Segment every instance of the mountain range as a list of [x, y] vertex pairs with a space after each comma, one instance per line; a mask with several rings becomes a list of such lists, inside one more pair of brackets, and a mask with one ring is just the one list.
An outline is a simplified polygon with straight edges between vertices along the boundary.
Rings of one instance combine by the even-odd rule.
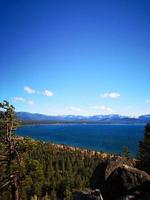
[[78, 115], [66, 115], [54, 116], [50, 116], [42, 114], [37, 113], [21, 112], [16, 112], [17, 118], [24, 122], [36, 121], [37, 122], [44, 122], [44, 121], [52, 123], [53, 122], [61, 123], [64, 122], [69, 123], [67, 122], [72, 122], [77, 123], [75, 122], [85, 123], [83, 122], [92, 123], [96, 123], [113, 124], [123, 124], [146, 123], [150, 122], [150, 115], [142, 115], [138, 117], [132, 117], [115, 114], [105, 115], [84, 116]]

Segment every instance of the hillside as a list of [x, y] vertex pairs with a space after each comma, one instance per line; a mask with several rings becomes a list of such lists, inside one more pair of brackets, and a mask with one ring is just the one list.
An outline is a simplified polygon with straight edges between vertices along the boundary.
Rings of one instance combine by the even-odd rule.
[[[82, 149], [78, 148], [74, 148], [63, 145], [59, 145], [37, 141], [35, 141], [29, 138], [17, 137], [17, 139], [19, 142], [19, 147], [20, 153], [22, 160], [21, 165], [23, 177], [23, 200], [33, 199], [36, 195], [40, 200], [53, 199], [51, 200], [64, 199], [72, 199], [72, 194], [74, 190], [90, 188], [90, 178], [94, 170], [99, 163], [107, 157], [107, 154], [99, 153], [92, 151]], [[6, 200], [10, 199], [10, 192], [11, 191], [7, 190], [0, 194], [0, 200]], [[1, 175], [0, 178], [0, 182], [5, 176], [5, 166], [0, 166]], [[3, 154], [3, 145], [0, 141], [0, 154]]]
[[[149, 200], [150, 196], [149, 190], [150, 188], [150, 177], [147, 173], [136, 168], [137, 161], [128, 158], [115, 155], [112, 155], [100, 152], [91, 151], [84, 149], [42, 142], [33, 140], [29, 138], [17, 137], [16, 138], [19, 142], [21, 159], [22, 183], [23, 191], [22, 196], [23, 200], [95, 200], [128, 200], [132, 199], [137, 200]], [[9, 189], [5, 189], [0, 195], [0, 200], [7, 200], [11, 199], [11, 194]], [[0, 181], [2, 181], [5, 176], [5, 169], [2, 164], [0, 167], [1, 172]], [[0, 142], [0, 153], [3, 154], [3, 144]]]
[[16, 114], [18, 118], [24, 122], [25, 123], [32, 123], [30, 122], [37, 123], [41, 122], [50, 123], [93, 123], [112, 124], [136, 124], [141, 123], [145, 124], [149, 122], [150, 120], [150, 115], [142, 115], [138, 117], [132, 117], [119, 115], [115, 114], [107, 115], [99, 115], [89, 116], [71, 115], [54, 116], [50, 116], [37, 113], [21, 112], [17, 112]]

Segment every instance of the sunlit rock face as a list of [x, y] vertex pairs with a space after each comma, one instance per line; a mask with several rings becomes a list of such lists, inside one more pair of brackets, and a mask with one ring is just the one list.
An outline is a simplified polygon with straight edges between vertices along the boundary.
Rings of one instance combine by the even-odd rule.
[[110, 174], [117, 168], [123, 165], [124, 164], [128, 165], [133, 167], [135, 164], [136, 163], [132, 160], [117, 156], [118, 157], [113, 157], [109, 159], [106, 160], [98, 165], [94, 171], [91, 178], [90, 184], [92, 189], [100, 189], [101, 192], [103, 197], [106, 199], [108, 198], [108, 191], [106, 185], [106, 181]]
[[73, 195], [73, 200], [103, 200], [101, 193], [99, 189], [95, 189], [97, 190], [86, 191], [86, 192], [83, 191], [79, 192], [75, 192]]
[[106, 182], [106, 185], [109, 196], [110, 199], [114, 200], [125, 194], [131, 194], [135, 196], [138, 196], [142, 198], [144, 186], [144, 184], [149, 182], [150, 184], [150, 176], [146, 173], [145, 172], [129, 166], [125, 165], [124, 165], [115, 169], [109, 176]]
[[97, 166], [97, 167], [94, 171], [91, 178], [91, 187], [94, 191], [97, 187], [101, 192], [102, 196], [104, 200], [128, 200], [132, 199], [137, 200], [150, 200], [150, 175], [134, 167], [136, 163], [133, 160], [120, 157], [114, 157], [107, 160], [106, 160]]

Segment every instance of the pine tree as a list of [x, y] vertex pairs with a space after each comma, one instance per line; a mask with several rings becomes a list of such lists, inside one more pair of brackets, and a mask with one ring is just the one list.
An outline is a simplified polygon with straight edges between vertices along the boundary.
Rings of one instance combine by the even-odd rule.
[[0, 103], [0, 127], [1, 139], [1, 143], [3, 146], [4, 150], [2, 153], [1, 158], [0, 162], [4, 165], [5, 171], [3, 178], [0, 181], [0, 189], [1, 193], [3, 191], [10, 186], [11, 188], [11, 199], [14, 200], [20, 200], [22, 199], [21, 194], [22, 193], [21, 188], [21, 168], [20, 164], [21, 160], [20, 155], [18, 149], [18, 141], [16, 140], [15, 131], [19, 123], [15, 115], [15, 108], [6, 101], [4, 101]]
[[139, 146], [138, 158], [140, 161], [140, 168], [144, 170], [149, 173], [150, 173], [150, 123], [149, 123], [145, 126], [144, 133], [144, 137], [143, 141], [140, 141]]
[[56, 191], [54, 190], [51, 191], [50, 199], [53, 200], [57, 200], [57, 198]]
[[71, 200], [72, 198], [72, 194], [70, 190], [71, 189], [66, 188], [64, 192], [64, 197], [65, 195], [64, 199], [67, 200]]
[[41, 196], [42, 186], [44, 182], [44, 175], [42, 165], [38, 162], [40, 161], [34, 160], [30, 160], [27, 164], [26, 168], [27, 172], [26, 173], [28, 176], [25, 177], [30, 177], [32, 181], [31, 184], [31, 186], [29, 192], [29, 199], [30, 197], [31, 196], [37, 195], [38, 197]]
[[127, 146], [123, 148], [123, 152], [122, 155], [128, 159], [131, 157], [129, 148]]

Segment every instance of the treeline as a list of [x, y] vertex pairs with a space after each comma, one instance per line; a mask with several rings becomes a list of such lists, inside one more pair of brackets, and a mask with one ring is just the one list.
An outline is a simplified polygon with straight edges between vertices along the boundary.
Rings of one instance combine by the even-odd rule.
[[[83, 120], [67, 121], [62, 121], [62, 120], [60, 121], [56, 120], [58, 121], [52, 120], [23, 120], [21, 121], [21, 125], [32, 125], [47, 124], [57, 124], [55, 125], [60, 124], [92, 124], [107, 125], [112, 125], [117, 124], [115, 125], [122, 124], [126, 124], [126, 125], [130, 124], [128, 125], [132, 124], [130, 125], [135, 124], [139, 124], [138, 122], [132, 121], [131, 122], [131, 118], [130, 121], [126, 121], [122, 122], [118, 121], [110, 121], [112, 122], [104, 121], [97, 121]], [[145, 122], [143, 123], [142, 121], [141, 124], [145, 124]]]
[[57, 124], [55, 125], [60, 124], [103, 124], [102, 122], [96, 121], [92, 122], [92, 121], [79, 120], [73, 121], [62, 121], [62, 120], [60, 121], [56, 120], [58, 121], [52, 120], [22, 120], [21, 123], [21, 125], [27, 125], [42, 124]]
[[150, 174], [150, 123], [148, 123], [145, 127], [144, 132], [144, 136], [143, 140], [139, 142], [139, 148], [137, 158], [139, 161], [138, 168], [139, 168], [145, 171]]
[[[94, 169], [101, 161], [102, 159], [98, 153], [93, 154], [89, 151], [88, 153], [78, 149], [74, 150], [69, 149], [64, 146], [63, 149], [56, 145], [51, 144], [33, 140], [28, 138], [18, 138], [20, 146], [19, 150], [21, 153], [21, 165], [23, 177], [22, 186], [23, 190], [22, 192], [24, 200], [36, 199], [36, 198], [44, 200], [52, 199], [50, 200], [63, 199], [70, 200], [72, 197], [72, 192], [75, 190], [80, 189], [90, 188], [90, 178]], [[7, 200], [11, 199], [11, 193], [9, 189], [1, 194], [0, 200]], [[4, 145], [1, 143], [0, 148], [1, 154], [3, 151]], [[1, 167], [1, 172], [6, 171]]]

